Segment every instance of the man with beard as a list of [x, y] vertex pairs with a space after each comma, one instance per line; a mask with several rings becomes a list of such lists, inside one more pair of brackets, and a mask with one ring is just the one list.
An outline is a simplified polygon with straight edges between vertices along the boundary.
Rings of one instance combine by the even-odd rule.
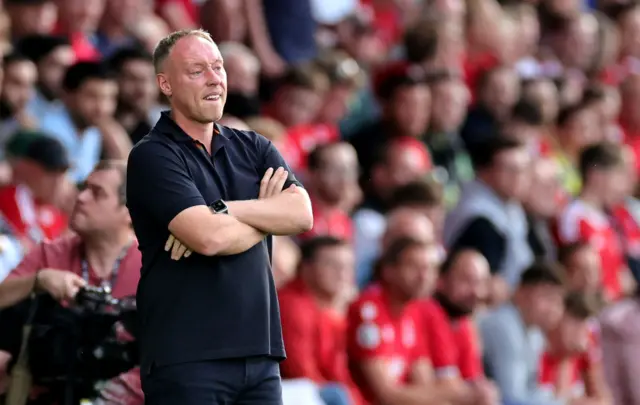
[[486, 380], [483, 371], [479, 339], [471, 316], [486, 295], [490, 276], [489, 264], [481, 254], [474, 250], [463, 249], [451, 252], [441, 267], [436, 292], [433, 299], [426, 300], [421, 303], [421, 310], [425, 323], [425, 327], [430, 338], [428, 342], [433, 368], [437, 379], [455, 392], [463, 392], [468, 389], [461, 382], [469, 382], [475, 389], [474, 395], [463, 395], [458, 403], [463, 404], [498, 404], [497, 392], [493, 384]]
[[2, 94], [0, 98], [0, 145], [4, 148], [5, 144], [15, 132], [21, 128], [31, 128], [35, 127], [35, 122], [31, 115], [27, 111], [28, 104], [34, 92], [37, 75], [37, 71], [35, 65], [26, 56], [16, 53], [11, 53], [3, 57], [4, 73], [2, 77]]
[[157, 102], [159, 93], [155, 81], [155, 76], [152, 56], [142, 48], [134, 47], [127, 47], [115, 52], [109, 61], [109, 65], [115, 73], [118, 86], [118, 101], [115, 116], [116, 120], [121, 124], [128, 134], [134, 145], [148, 133], [160, 117], [162, 108]]

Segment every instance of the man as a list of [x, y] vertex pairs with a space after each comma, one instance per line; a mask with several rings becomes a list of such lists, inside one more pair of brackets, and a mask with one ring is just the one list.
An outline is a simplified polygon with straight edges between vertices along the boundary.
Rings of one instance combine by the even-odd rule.
[[34, 128], [36, 124], [35, 118], [30, 115], [27, 110], [28, 103], [35, 93], [35, 85], [37, 78], [37, 70], [35, 64], [25, 56], [17, 53], [12, 53], [7, 55], [3, 58], [4, 72], [2, 88], [2, 95], [0, 98], [0, 145], [4, 148], [6, 143], [15, 132], [21, 128]]
[[346, 240], [353, 240], [353, 227], [349, 212], [353, 204], [351, 200], [359, 194], [357, 154], [351, 145], [345, 142], [337, 142], [318, 146], [309, 156], [308, 163], [308, 185], [313, 205], [314, 227], [311, 231], [300, 236], [301, 239], [317, 236], [331, 235]]
[[83, 181], [94, 168], [103, 153], [113, 158], [124, 158], [130, 146], [126, 132], [114, 121], [112, 117], [116, 107], [117, 85], [111, 74], [105, 66], [96, 62], [80, 62], [73, 65], [67, 70], [63, 79], [63, 104], [54, 106], [48, 110], [40, 120], [40, 128], [59, 140], [67, 149], [74, 168], [71, 173], [72, 178], [78, 182]]
[[[51, 242], [43, 242], [34, 248], [0, 285], [0, 308], [9, 307], [27, 298], [34, 290], [46, 293], [61, 301], [73, 299], [80, 288], [85, 285], [111, 285], [113, 297], [120, 298], [135, 294], [140, 275], [139, 271], [141, 260], [137, 242], [131, 231], [129, 215], [125, 206], [125, 177], [126, 167], [124, 162], [106, 161], [100, 163], [86, 181], [82, 192], [78, 194], [75, 207], [69, 223], [77, 235], [59, 238]], [[4, 369], [10, 358], [0, 349], [0, 370]], [[3, 333], [3, 342], [11, 335]]]
[[135, 47], [128, 47], [117, 50], [110, 58], [109, 65], [116, 73], [118, 88], [118, 102], [115, 114], [115, 118], [127, 132], [132, 143], [136, 143], [149, 132], [160, 116], [161, 108], [157, 103], [159, 93], [155, 84], [155, 80], [152, 57], [146, 50]]
[[533, 254], [528, 242], [528, 226], [525, 213], [521, 204], [529, 188], [530, 154], [522, 143], [500, 136], [479, 145], [473, 150], [472, 157], [477, 174], [477, 179], [464, 185], [458, 205], [449, 214], [444, 225], [444, 243], [449, 250], [467, 248], [479, 251], [488, 261], [492, 272], [492, 286], [490, 294], [491, 301], [495, 303], [504, 302], [519, 283], [521, 274], [533, 261]]
[[595, 296], [605, 305], [605, 301], [603, 295], [604, 288], [602, 284], [602, 268], [600, 256], [596, 248], [585, 241], [577, 241], [561, 247], [558, 252], [558, 262], [565, 268], [567, 279], [567, 286], [569, 290]]
[[564, 314], [560, 322], [547, 334], [548, 344], [540, 366], [540, 384], [558, 397], [575, 402], [600, 404], [605, 405], [610, 404], [610, 395], [604, 376], [602, 368], [602, 356], [599, 338], [599, 332], [593, 318], [599, 310], [599, 304], [594, 296], [574, 291], [566, 296], [564, 302]]
[[505, 403], [523, 405], [549, 405], [559, 403], [555, 398], [542, 390], [537, 382], [539, 367], [545, 344], [544, 332], [555, 326], [562, 316], [564, 291], [560, 268], [542, 263], [536, 263], [523, 273], [522, 278], [511, 302], [491, 311], [482, 318], [479, 327], [482, 340], [487, 374], [493, 378], [501, 393]]
[[29, 100], [28, 111], [31, 116], [38, 118], [43, 116], [49, 108], [59, 103], [59, 98], [63, 92], [61, 87], [65, 71], [73, 64], [75, 56], [67, 38], [47, 35], [31, 35], [21, 39], [16, 45], [16, 49], [22, 54], [27, 56], [37, 66], [37, 93]]
[[366, 289], [351, 306], [348, 313], [347, 344], [349, 363], [354, 381], [358, 384], [366, 401], [370, 403], [402, 404], [411, 405], [439, 404], [450, 400], [435, 386], [429, 361], [430, 354], [425, 343], [427, 337], [414, 301], [426, 294], [434, 287], [437, 276], [437, 255], [433, 245], [407, 238], [401, 238], [392, 243], [381, 258], [378, 269], [378, 282]]
[[227, 42], [220, 45], [220, 51], [222, 55], [229, 73], [228, 78], [228, 91], [225, 109], [226, 113], [242, 119], [258, 116], [260, 112], [260, 101], [258, 93], [259, 87], [260, 61], [250, 48], [240, 43], [234, 42]]
[[2, 219], [12, 231], [13, 235], [20, 241], [26, 252], [37, 244], [45, 240], [53, 240], [62, 234], [67, 228], [67, 215], [57, 206], [64, 188], [67, 184], [65, 176], [70, 165], [66, 152], [62, 144], [56, 140], [48, 137], [44, 133], [20, 131], [8, 143], [7, 152], [13, 175], [13, 183], [4, 187], [0, 188], [0, 212]]
[[345, 293], [354, 288], [354, 257], [352, 247], [343, 240], [328, 236], [312, 238], [305, 242], [301, 249], [302, 253], [298, 276], [279, 291], [283, 331], [288, 357], [282, 364], [282, 375], [286, 378], [301, 378], [310, 379], [320, 386], [321, 398], [337, 391], [348, 398], [349, 391], [353, 400], [349, 403], [358, 403], [358, 392], [353, 384], [347, 367], [346, 342], [343, 338], [346, 330], [346, 318], [343, 310]]
[[481, 344], [471, 315], [486, 295], [490, 272], [487, 261], [479, 253], [472, 250], [459, 250], [451, 253], [440, 267], [439, 279], [434, 298], [419, 302], [419, 310], [424, 321], [424, 328], [429, 337], [427, 344], [435, 377], [439, 383], [454, 400], [454, 404], [483, 405], [498, 404], [498, 394], [495, 386], [485, 378], [481, 358]]
[[625, 195], [625, 179], [627, 175], [622, 147], [611, 143], [599, 143], [584, 149], [580, 156], [580, 169], [583, 185], [580, 196], [567, 206], [561, 215], [559, 222], [559, 236], [562, 243], [569, 243], [580, 241], [584, 241], [590, 244], [597, 250], [601, 260], [603, 273], [602, 280], [605, 290], [605, 298], [613, 300], [620, 298], [625, 292], [625, 277], [630, 277], [625, 258], [624, 249], [617, 232], [607, 215], [607, 210], [622, 201]]
[[127, 202], [135, 232], [140, 242], [143, 261], [141, 282], [137, 296], [141, 320], [141, 371], [146, 403], [151, 405], [174, 404], [282, 404], [278, 361], [285, 358], [276, 292], [271, 272], [271, 235], [295, 234], [311, 230], [313, 220], [309, 197], [272, 144], [253, 132], [231, 129], [215, 123], [222, 117], [226, 94], [226, 76], [220, 52], [208, 33], [200, 30], [177, 31], [164, 38], [153, 51], [158, 87], [169, 100], [172, 110], [163, 114], [153, 130], [134, 147], [129, 157]]

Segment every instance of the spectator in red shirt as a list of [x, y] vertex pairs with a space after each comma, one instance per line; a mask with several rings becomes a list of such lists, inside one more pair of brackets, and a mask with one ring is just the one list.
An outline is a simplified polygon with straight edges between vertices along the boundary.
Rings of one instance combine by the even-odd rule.
[[[477, 251], [464, 249], [451, 253], [440, 268], [439, 284], [434, 297], [421, 303], [426, 328], [429, 338], [432, 365], [437, 379], [451, 389], [452, 395], [457, 396], [457, 404], [497, 404], [498, 394], [495, 386], [485, 378], [481, 358], [481, 344], [471, 315], [487, 297], [490, 278], [490, 271], [488, 261]], [[472, 384], [462, 384], [462, 380]]]
[[577, 241], [561, 247], [558, 252], [558, 262], [566, 269], [567, 283], [569, 291], [575, 291], [594, 296], [604, 304], [604, 291], [602, 283], [602, 268], [601, 259], [597, 249], [586, 241]]
[[[487, 298], [490, 273], [488, 262], [481, 254], [473, 250], [461, 250], [450, 253], [440, 269], [439, 284], [433, 300], [429, 301], [427, 316], [432, 316], [435, 320], [445, 320], [445, 324], [431, 324], [430, 332], [447, 334], [446, 345], [438, 348], [437, 357], [434, 352], [433, 361], [436, 374], [460, 376], [464, 380], [473, 381], [483, 377], [483, 373], [479, 349], [480, 345], [471, 316], [483, 300]], [[455, 371], [448, 368], [453, 364]]]
[[[343, 240], [327, 236], [311, 239], [304, 243], [301, 249], [302, 255], [297, 277], [278, 291], [284, 340], [287, 351], [287, 358], [281, 365], [282, 378], [304, 378], [309, 379], [320, 385], [320, 396], [327, 389], [344, 391], [343, 396], [348, 396], [345, 388], [353, 387], [347, 366], [345, 333], [346, 329], [346, 318], [342, 308], [344, 293], [354, 287], [354, 255], [351, 247]], [[350, 403], [357, 403], [357, 389], [352, 394]]]
[[24, 247], [27, 251], [36, 244], [46, 240], [52, 240], [61, 235], [67, 229], [67, 219], [61, 210], [54, 205], [59, 199], [59, 194], [65, 181], [65, 174], [70, 165], [67, 157], [67, 153], [61, 143], [38, 132], [20, 132], [8, 144], [9, 159], [13, 173], [13, 184], [0, 188], [0, 213], [11, 229], [16, 237], [21, 240]]
[[565, 299], [565, 308], [563, 317], [559, 324], [548, 333], [548, 347], [546, 352], [542, 357], [540, 368], [540, 384], [554, 392], [556, 398], [562, 398], [569, 400], [571, 404], [597, 404], [601, 405], [610, 404], [610, 394], [603, 374], [601, 362], [602, 357], [601, 350], [592, 321], [598, 310], [599, 306], [592, 296], [577, 292], [569, 294]]
[[624, 197], [626, 186], [625, 178], [627, 174], [622, 148], [618, 145], [607, 143], [600, 143], [588, 147], [581, 153], [579, 166], [583, 184], [581, 195], [567, 207], [562, 214], [559, 223], [559, 235], [561, 242], [568, 243], [579, 241], [585, 241], [592, 245], [598, 252], [601, 260], [603, 272], [602, 277], [606, 298], [616, 300], [624, 293], [627, 287], [621, 282], [627, 275], [628, 269], [625, 258], [622, 244], [607, 214], [607, 210], [619, 203]]
[[308, 186], [313, 204], [314, 226], [312, 230], [299, 236], [302, 240], [312, 236], [331, 235], [342, 239], [351, 240], [353, 233], [353, 228], [349, 212], [356, 203], [359, 198], [356, 194], [359, 190], [357, 182], [358, 167], [357, 156], [352, 146], [347, 143], [340, 142], [332, 144], [323, 145], [316, 148], [309, 157]]
[[417, 405], [440, 404], [449, 400], [435, 383], [429, 360], [430, 355], [425, 340], [427, 338], [415, 300], [421, 297], [433, 288], [437, 277], [437, 251], [433, 245], [405, 238], [393, 242], [381, 258], [378, 269], [378, 282], [364, 290], [350, 308], [348, 314], [347, 343], [350, 369], [367, 402], [374, 403]]

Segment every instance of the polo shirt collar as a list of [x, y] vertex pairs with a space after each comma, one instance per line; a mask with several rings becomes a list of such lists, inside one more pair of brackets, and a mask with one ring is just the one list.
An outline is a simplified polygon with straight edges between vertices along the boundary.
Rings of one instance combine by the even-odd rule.
[[[161, 112], [161, 115], [155, 127], [160, 132], [170, 137], [178, 142], [191, 142], [200, 143], [191, 137], [175, 122], [171, 116], [171, 110], [166, 110]], [[229, 140], [232, 133], [229, 129], [214, 122], [214, 136], [212, 138], [212, 143], [211, 148], [212, 154], [225, 145]]]

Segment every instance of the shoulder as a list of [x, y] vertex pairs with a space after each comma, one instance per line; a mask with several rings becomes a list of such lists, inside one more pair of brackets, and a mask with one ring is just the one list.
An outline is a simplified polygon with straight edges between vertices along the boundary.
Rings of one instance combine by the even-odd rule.
[[222, 135], [233, 141], [235, 143], [241, 144], [246, 147], [253, 147], [258, 150], [262, 150], [269, 146], [272, 143], [266, 137], [252, 130], [241, 130], [218, 124], [217, 127]]
[[128, 164], [134, 164], [138, 162], [144, 162], [148, 163], [148, 159], [152, 159], [159, 156], [172, 157], [179, 157], [179, 149], [178, 145], [167, 137], [154, 130], [152, 130], [149, 134], [142, 138], [138, 143], [133, 146], [128, 158]]
[[364, 321], [369, 322], [375, 322], [384, 316], [386, 310], [381, 299], [381, 288], [377, 285], [366, 288], [355, 301], [350, 305], [349, 316], [351, 322], [360, 322]]
[[82, 243], [81, 239], [78, 235], [72, 234], [68, 234], [55, 239], [55, 240], [43, 242], [42, 244], [42, 251], [46, 253], [51, 255], [62, 254], [67, 254], [71, 251], [80, 247]]

